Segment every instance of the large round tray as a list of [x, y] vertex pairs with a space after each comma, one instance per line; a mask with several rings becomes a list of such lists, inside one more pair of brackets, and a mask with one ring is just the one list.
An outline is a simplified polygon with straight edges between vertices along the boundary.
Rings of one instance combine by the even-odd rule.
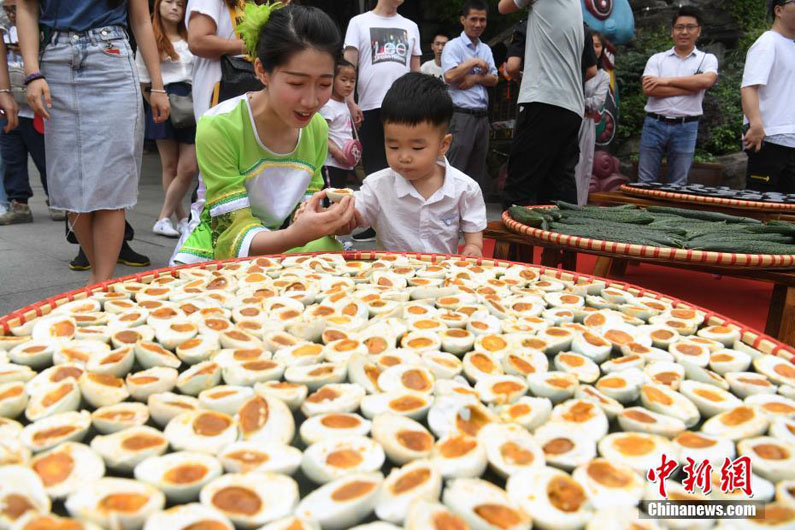
[[[634, 285], [594, 276], [510, 261], [437, 254], [375, 251], [341, 252], [347, 260], [376, 260], [383, 256], [393, 254], [401, 254], [432, 263], [455, 257], [470, 263], [487, 266], [492, 265], [519, 265], [535, 269], [544, 275], [552, 278], [581, 283], [596, 280], [605, 282], [606, 286], [624, 289], [636, 296], [646, 296], [672, 303], [677, 307], [696, 309], [705, 313], [705, 325], [727, 326], [740, 331], [743, 343], [764, 353], [780, 357], [795, 364], [795, 349], [788, 346], [758, 331], [706, 309], [657, 292], [644, 289]], [[60, 305], [75, 300], [84, 299], [96, 292], [108, 291], [113, 284], [124, 282], [137, 282], [148, 283], [159, 277], [168, 276], [176, 276], [177, 271], [187, 268], [197, 268], [215, 270], [223, 268], [224, 264], [251, 260], [256, 258], [242, 258], [157, 269], [123, 277], [92, 286], [53, 296], [4, 316], [0, 317], [0, 335], [10, 335], [10, 328], [22, 325], [27, 321], [48, 314]], [[275, 259], [283, 258], [288, 255], [261, 256]], [[327, 253], [310, 253], [305, 255], [314, 255]]]
[[629, 195], [653, 199], [660, 199], [674, 202], [710, 205], [728, 208], [759, 211], [767, 213], [784, 212], [795, 212], [795, 204], [743, 200], [691, 194], [679, 193], [656, 190], [639, 188], [627, 185], [621, 185], [619, 191]]
[[[784, 269], [795, 268], [795, 255], [745, 254], [720, 252], [629, 244], [572, 236], [528, 226], [516, 221], [505, 211], [502, 215], [503, 224], [512, 232], [526, 236], [533, 243], [548, 246], [555, 246], [565, 250], [584, 251], [617, 258], [641, 258], [646, 261], [651, 261], [698, 264], [731, 269]], [[550, 206], [536, 206], [535, 208], [550, 208]]]

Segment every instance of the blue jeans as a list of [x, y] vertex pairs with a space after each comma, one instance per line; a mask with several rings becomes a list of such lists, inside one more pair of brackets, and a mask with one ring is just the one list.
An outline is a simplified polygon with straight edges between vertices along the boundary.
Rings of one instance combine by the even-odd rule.
[[679, 124], [669, 124], [647, 116], [644, 122], [639, 153], [638, 178], [640, 182], [654, 182], [661, 181], [659, 174], [662, 157], [666, 154], [668, 169], [666, 180], [669, 184], [686, 184], [689, 171], [693, 161], [698, 130], [698, 121]]
[[9, 200], [15, 200], [26, 203], [33, 194], [29, 181], [28, 164], [28, 154], [31, 157], [40, 174], [41, 181], [46, 195], [47, 187], [44, 142], [44, 136], [34, 129], [33, 118], [19, 117], [19, 127], [7, 133], [0, 133], [0, 152], [5, 165], [4, 182], [4, 190]]

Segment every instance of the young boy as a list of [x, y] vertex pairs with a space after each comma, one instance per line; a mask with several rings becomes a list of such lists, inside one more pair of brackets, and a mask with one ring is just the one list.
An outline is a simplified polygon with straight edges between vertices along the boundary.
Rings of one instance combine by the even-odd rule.
[[446, 86], [439, 79], [420, 73], [408, 73], [396, 80], [385, 96], [381, 109], [381, 117], [384, 128], [386, 155], [389, 167], [368, 176], [355, 196], [358, 226], [372, 226], [377, 232], [377, 247], [384, 250], [447, 253], [458, 253], [459, 236], [463, 232], [465, 245], [461, 253], [468, 256], [481, 256], [483, 244], [482, 232], [486, 227], [486, 209], [480, 188], [473, 179], [448, 164], [445, 155], [452, 140], [448, 127], [453, 114], [453, 105]]
[[319, 111], [328, 123], [329, 128], [328, 153], [323, 172], [327, 185], [336, 188], [345, 188], [354, 165], [345, 157], [344, 150], [345, 143], [353, 139], [352, 119], [347, 104], [347, 99], [353, 92], [356, 81], [356, 70], [353, 64], [341, 58], [337, 63], [333, 85], [331, 98]]

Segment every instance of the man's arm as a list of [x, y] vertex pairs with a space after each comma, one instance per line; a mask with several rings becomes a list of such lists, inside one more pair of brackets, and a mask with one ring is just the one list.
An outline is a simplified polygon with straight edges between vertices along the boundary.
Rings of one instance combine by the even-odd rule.
[[358, 71], [359, 64], [358, 66], [359, 53], [358, 49], [352, 46], [349, 46], [345, 48], [343, 56], [345, 60], [353, 64]]
[[199, 57], [211, 59], [219, 59], [224, 55], [237, 55], [246, 53], [245, 46], [242, 40], [235, 38], [224, 38], [216, 35], [216, 25], [214, 20], [210, 16], [197, 12], [192, 13], [188, 26], [188, 46], [191, 53]]
[[705, 72], [707, 73], [698, 74], [690, 76], [662, 78], [663, 86], [666, 86], [688, 90], [693, 93], [709, 89], [717, 82], [718, 76], [712, 72]]
[[[7, 121], [6, 126], [2, 129], [7, 133], [18, 126], [18, 106], [12, 95], [8, 92], [4, 92], [0, 94], [0, 110]], [[4, 42], [0, 38], [0, 89], [7, 90], [11, 88], [10, 84], [7, 61], [7, 50]]]
[[[354, 120], [354, 125], [358, 128], [361, 124], [363, 120], [363, 113], [361, 109], [355, 101], [353, 93], [351, 93], [347, 99], [347, 103]], [[343, 52], [344, 59], [354, 65], [358, 76], [359, 67], [358, 63], [359, 59], [359, 52], [358, 48], [351, 46], [347, 46]]]
[[493, 87], [497, 85], [499, 80], [498, 76], [495, 74], [484, 74], [480, 76], [479, 84], [480, 84], [486, 87]]
[[499, 13], [504, 14], [508, 14], [513, 13], [520, 10], [520, 8], [514, 0], [500, 0], [498, 5], [498, 9]]
[[471, 75], [478, 75], [476, 74], [470, 74], [471, 70], [475, 68], [480, 68], [484, 71], [488, 71], [488, 66], [483, 59], [473, 58], [462, 62], [456, 66], [445, 71], [444, 74], [445, 82], [452, 85], [455, 85], [463, 81]]
[[412, 56], [410, 62], [410, 71], [413, 72], [420, 72], [421, 70], [421, 57], [419, 56]]
[[765, 134], [761, 116], [759, 101], [759, 85], [742, 87], [741, 91], [742, 105], [743, 112], [749, 121], [749, 128], [744, 137], [744, 141], [746, 149], [752, 149], [757, 153], [761, 147]]
[[652, 89], [647, 89], [644, 87], [643, 91], [645, 96], [660, 98], [679, 96], [691, 95], [693, 92], [683, 89], [672, 87], [666, 87], [658, 86]]
[[522, 58], [520, 57], [512, 56], [507, 59], [504, 70], [507, 77], [513, 79], [517, 77], [521, 74]]

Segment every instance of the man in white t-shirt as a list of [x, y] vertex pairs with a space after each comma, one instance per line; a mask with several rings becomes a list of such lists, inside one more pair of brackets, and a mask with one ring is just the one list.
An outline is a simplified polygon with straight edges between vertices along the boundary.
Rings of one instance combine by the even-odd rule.
[[358, 15], [350, 20], [344, 40], [344, 58], [357, 66], [358, 74], [357, 90], [359, 103], [352, 105], [354, 120], [359, 121], [360, 112], [363, 119], [360, 132], [363, 144], [363, 162], [366, 175], [387, 167], [384, 149], [383, 130], [379, 112], [384, 96], [395, 80], [410, 71], [419, 71], [421, 54], [419, 29], [416, 23], [398, 14], [397, 10], [404, 0], [378, 0], [376, 7], [371, 11]]
[[[419, 72], [421, 52], [419, 30], [416, 23], [398, 14], [397, 10], [404, 0], [379, 0], [373, 10], [353, 17], [349, 22], [344, 41], [344, 56], [346, 60], [357, 66], [358, 74], [357, 82], [358, 104], [349, 97], [349, 105], [357, 126], [361, 123], [360, 138], [362, 145], [362, 161], [366, 176], [389, 166], [386, 159], [384, 134], [380, 114], [380, 108], [384, 97], [394, 81], [410, 71]], [[375, 239], [375, 231], [368, 229], [352, 236], [355, 241], [370, 241]]]
[[431, 45], [432, 52], [434, 53], [434, 58], [423, 63], [421, 67], [421, 72], [425, 74], [433, 76], [443, 80], [443, 73], [441, 63], [441, 58], [443, 50], [449, 39], [446, 35], [440, 33], [440, 34], [435, 35]]
[[795, 193], [795, 107], [793, 103], [795, 91], [795, 2], [791, 0], [768, 0], [769, 11], [774, 20], [771, 29], [760, 36], [748, 51], [742, 82], [742, 105], [748, 129], [743, 140], [749, 157], [746, 178], [746, 188], [762, 191], [775, 191], [785, 193]]
[[684, 6], [679, 8], [672, 21], [673, 49], [655, 54], [649, 59], [643, 74], [643, 90], [648, 99], [645, 109], [647, 114], [643, 126], [639, 152], [638, 175], [639, 182], [655, 182], [660, 180], [659, 174], [662, 158], [666, 156], [668, 168], [666, 178], [669, 184], [685, 185], [695, 152], [699, 120], [703, 112], [702, 105], [705, 92], [718, 81], [718, 60], [713, 54], [702, 52], [695, 47], [701, 32], [701, 20], [699, 12], [695, 8]]

